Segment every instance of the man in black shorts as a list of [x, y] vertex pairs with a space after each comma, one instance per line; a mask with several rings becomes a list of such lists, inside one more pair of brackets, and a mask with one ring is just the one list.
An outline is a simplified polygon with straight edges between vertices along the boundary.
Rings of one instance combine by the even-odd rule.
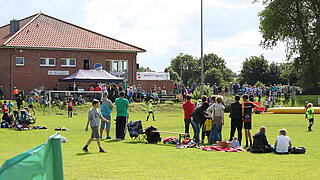
[[252, 129], [252, 117], [253, 109], [254, 107], [258, 108], [259, 107], [255, 104], [249, 101], [248, 102], [249, 97], [246, 93], [245, 95], [243, 95], [242, 112], [242, 116], [244, 124], [245, 134], [246, 142], [246, 146], [244, 147], [248, 147], [248, 139], [250, 142], [250, 146], [252, 146], [252, 141], [251, 134], [250, 130]]

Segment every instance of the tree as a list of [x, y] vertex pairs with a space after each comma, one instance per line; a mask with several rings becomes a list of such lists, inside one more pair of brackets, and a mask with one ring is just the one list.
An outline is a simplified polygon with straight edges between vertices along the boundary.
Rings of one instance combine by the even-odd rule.
[[180, 82], [181, 80], [181, 79], [178, 74], [178, 73], [173, 70], [172, 67], [168, 67], [167, 69], [166, 67], [166, 72], [169, 72], [170, 76], [170, 80], [173, 80], [175, 82]]
[[298, 77], [300, 76], [298, 72], [297, 67], [294, 66], [294, 63], [290, 62], [286, 63], [284, 63], [280, 66], [282, 67], [281, 71], [280, 78], [283, 84], [302, 84], [299, 81], [300, 78]]
[[320, 93], [320, 76], [318, 75], [320, 72], [320, 62], [317, 57], [320, 57], [320, 0], [264, 0], [261, 2], [265, 5], [265, 9], [259, 13], [260, 19], [260, 30], [264, 39], [261, 44], [265, 48], [272, 48], [280, 41], [285, 42], [287, 47], [287, 56], [289, 60], [293, 60], [295, 66], [299, 66], [299, 71], [301, 78], [303, 87], [307, 92], [314, 93]]
[[210, 85], [216, 84], [218, 86], [222, 85], [223, 81], [224, 82], [223, 78], [223, 74], [220, 72], [222, 71], [216, 68], [214, 68], [207, 70], [204, 74], [204, 82], [207, 83], [212, 84]]
[[268, 61], [264, 58], [265, 57], [261, 55], [260, 57], [256, 56], [252, 56], [246, 59], [242, 64], [242, 68], [240, 74], [240, 81], [243, 85], [243, 83], [247, 83], [253, 85], [258, 81], [263, 82], [261, 83], [267, 84], [268, 82], [267, 76], [268, 74], [268, 66], [269, 68]]
[[224, 59], [223, 59], [217, 55], [213, 53], [209, 53], [211, 54], [205, 54], [204, 57], [204, 72], [205, 72], [212, 69], [213, 68], [220, 70], [222, 74], [223, 80], [227, 82], [230, 82], [232, 77], [234, 74], [231, 69], [230, 69], [226, 67], [226, 63]]
[[146, 68], [145, 68], [141, 66], [140, 66], [138, 70], [137, 68], [137, 72], [156, 72], [152, 70], [148, 67]]
[[170, 66], [173, 71], [180, 75], [179, 77], [182, 79], [182, 83], [186, 85], [190, 85], [194, 82], [197, 82], [197, 79], [200, 77], [196, 74], [198, 74], [200, 68], [198, 63], [198, 59], [197, 59], [190, 55], [180, 53], [180, 54], [171, 60], [171, 64]]
[[273, 62], [268, 66], [268, 70], [266, 76], [267, 78], [265, 83], [271, 85], [271, 84], [275, 84], [284, 83], [281, 80], [280, 76], [281, 72], [281, 65], [274, 62]]

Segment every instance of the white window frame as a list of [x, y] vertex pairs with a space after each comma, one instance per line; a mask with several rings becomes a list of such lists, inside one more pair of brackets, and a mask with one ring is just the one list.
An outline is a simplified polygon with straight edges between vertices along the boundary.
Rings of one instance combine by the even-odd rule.
[[[39, 61], [40, 66], [43, 67], [55, 67], [56, 65], [56, 59], [54, 58], [40, 58]], [[40, 64], [40, 59], [45, 59], [46, 60], [46, 64]], [[49, 59], [54, 59], [54, 65], [50, 65], [49, 63]]]
[[[111, 69], [110, 72], [128, 72], [129, 66], [129, 61], [127, 60], [115, 60], [107, 59], [104, 61], [108, 62], [107, 61], [111, 62], [111, 67], [110, 65]], [[119, 71], [113, 71], [113, 64], [114, 62], [118, 62], [120, 61], [121, 63], [119, 67], [119, 63], [117, 66], [117, 68], [118, 70], [120, 66], [121, 67], [121, 71], [117, 70]], [[124, 70], [124, 66], [123, 65], [125, 61], [127, 64], [127, 68], [128, 69]]]
[[[62, 63], [60, 62], [61, 63], [61, 67], [76, 67], [76, 65], [77, 63], [75, 58], [61, 58], [61, 61], [64, 60], [66, 60], [66, 65], [62, 65]], [[74, 60], [75, 61], [75, 65], [70, 65], [70, 60]]]
[[25, 65], [24, 61], [24, 57], [16, 57], [16, 60], [18, 58], [22, 58], [23, 62], [23, 64], [17, 64], [17, 62], [15, 63], [17, 67], [18, 66], [24, 66]]

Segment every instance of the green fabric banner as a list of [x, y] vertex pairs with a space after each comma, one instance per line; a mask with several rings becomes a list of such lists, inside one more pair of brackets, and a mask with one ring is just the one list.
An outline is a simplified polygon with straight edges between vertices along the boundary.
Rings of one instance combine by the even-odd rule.
[[17, 179], [40, 180], [64, 180], [63, 173], [63, 168], [62, 157], [61, 144], [60, 140], [62, 135], [56, 134], [48, 138], [48, 142], [38, 146], [28, 151], [18, 155], [8, 160], [1, 166], [0, 171], [0, 180]]

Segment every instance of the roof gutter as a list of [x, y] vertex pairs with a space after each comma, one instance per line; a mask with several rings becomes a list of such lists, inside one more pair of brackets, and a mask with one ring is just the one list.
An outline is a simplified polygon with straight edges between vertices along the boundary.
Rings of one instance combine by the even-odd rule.
[[33, 47], [15, 46], [0, 46], [0, 48], [7, 49], [16, 48], [23, 49], [40, 50], [54, 50], [71, 51], [80, 51], [97, 52], [105, 52], [120, 53], [118, 52], [125, 53], [139, 53], [146, 52], [146, 50], [142, 51], [137, 51], [119, 50], [112, 50], [94, 49], [89, 49], [71, 48], [59, 48], [41, 47]]

